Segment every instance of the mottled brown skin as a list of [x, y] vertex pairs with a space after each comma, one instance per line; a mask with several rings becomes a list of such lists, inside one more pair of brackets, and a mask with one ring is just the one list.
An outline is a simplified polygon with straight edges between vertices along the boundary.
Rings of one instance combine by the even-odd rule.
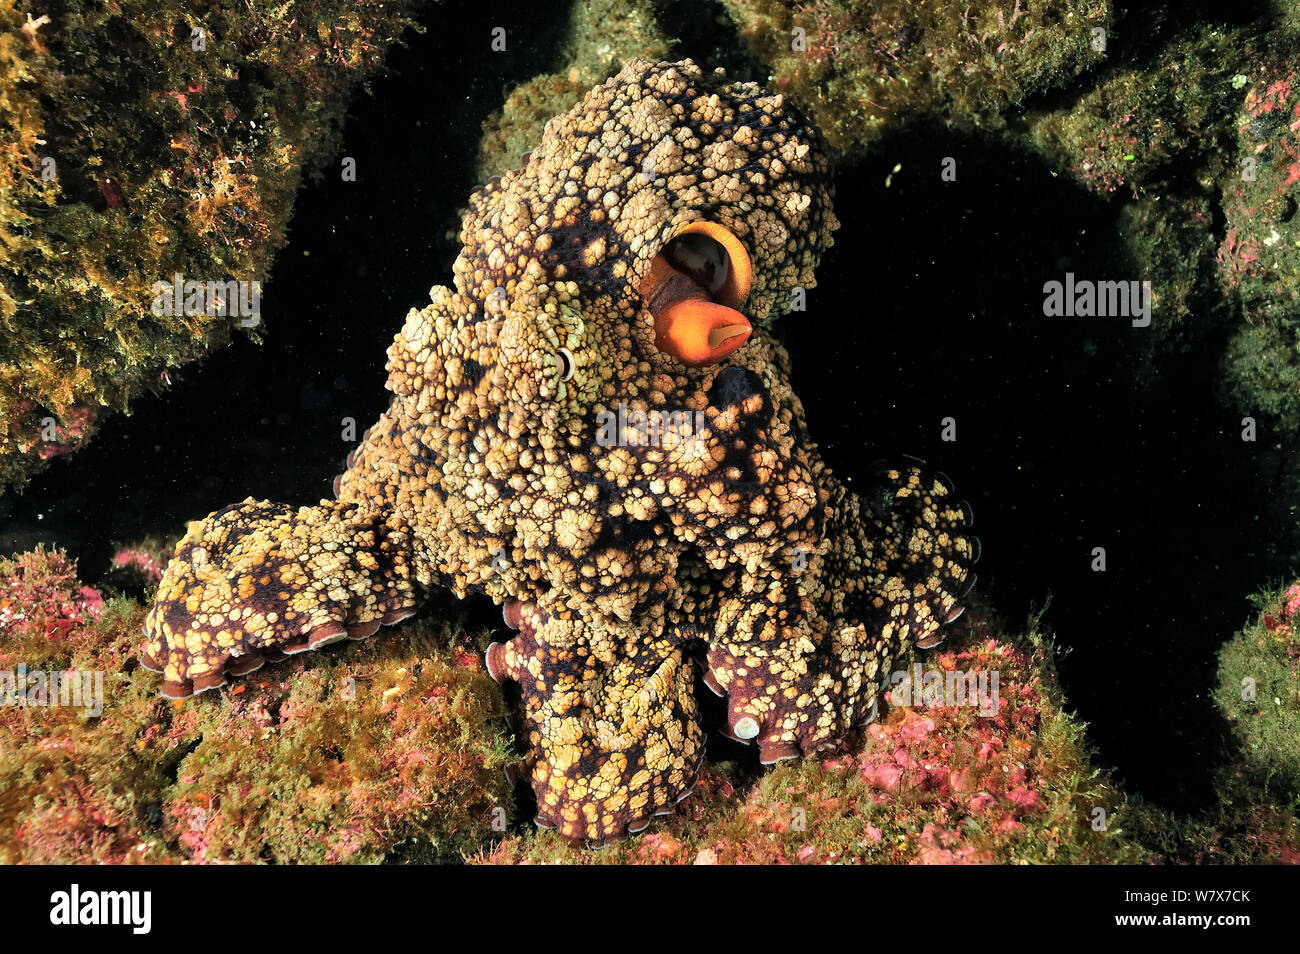
[[[592, 844], [638, 830], [689, 793], [703, 750], [693, 689], [699, 643], [707, 645], [706, 683], [729, 697], [727, 731], [758, 743], [764, 762], [815, 751], [871, 719], [890, 663], [914, 641], [929, 640], [954, 611], [976, 551], [964, 506], [913, 467], [879, 470], [869, 494], [850, 496], [825, 468], [805, 430], [803, 409], [791, 390], [789, 357], [767, 329], [798, 285], [807, 288], [834, 229], [828, 163], [818, 136], [776, 95], [682, 64], [637, 61], [552, 122], [523, 167], [475, 193], [463, 225], [454, 288], [434, 287], [428, 307], [411, 313], [388, 353], [391, 406], [350, 457], [334, 500], [299, 510], [248, 500], [192, 526], [165, 575], [147, 625], [145, 664], [164, 671], [164, 694], [184, 697], [288, 652], [349, 636], [358, 638], [413, 611], [429, 587], [488, 594], [520, 633], [487, 652], [492, 675], [519, 683], [538, 823]], [[659, 349], [640, 288], [655, 255], [688, 222], [719, 222], [741, 239], [753, 262], [753, 285], [741, 309], [756, 327], [749, 341], [720, 365], [689, 368]], [[652, 445], [625, 431], [619, 447], [602, 444], [598, 414], [625, 403], [631, 411], [700, 411], [706, 426], [696, 434], [664, 433]]]

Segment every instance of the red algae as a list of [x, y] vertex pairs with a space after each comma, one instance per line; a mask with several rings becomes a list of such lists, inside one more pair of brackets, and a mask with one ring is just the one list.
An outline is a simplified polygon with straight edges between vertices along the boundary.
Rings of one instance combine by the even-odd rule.
[[[504, 829], [509, 817], [508, 789], [501, 769], [511, 763], [499, 692], [483, 667], [478, 646], [457, 626], [426, 618], [333, 651], [298, 658], [254, 673], [230, 688], [181, 705], [157, 697], [154, 677], [139, 666], [135, 651], [144, 608], [125, 597], [104, 598], [78, 580], [75, 567], [63, 553], [37, 550], [0, 563], [0, 672], [30, 684], [48, 678], [47, 690], [28, 689], [22, 701], [0, 707], [0, 863], [373, 862], [384, 860], [457, 860]], [[52, 688], [54, 675], [89, 678], [95, 696], [59, 701]]]
[[[556, 862], [561, 863], [785, 864], [880, 863], [953, 864], [1027, 862], [1093, 863], [1148, 860], [1148, 853], [1124, 837], [1117, 824], [1126, 804], [1116, 788], [1092, 762], [1079, 723], [1062, 709], [1049, 646], [1035, 631], [1021, 637], [997, 636], [987, 615], [968, 613], [965, 638], [954, 648], [913, 658], [925, 674], [959, 673], [968, 684], [997, 672], [997, 706], [930, 703], [923, 692], [918, 706], [911, 691], [894, 692], [910, 704], [893, 705], [882, 722], [869, 727], [855, 746], [829, 757], [785, 762], [757, 777], [734, 763], [707, 766], [678, 816], [663, 821], [639, 841], [619, 843], [596, 852], [570, 848], [548, 832], [514, 835], [471, 859], [480, 863]], [[912, 671], [901, 665], [895, 688], [906, 689], [904, 675]]]

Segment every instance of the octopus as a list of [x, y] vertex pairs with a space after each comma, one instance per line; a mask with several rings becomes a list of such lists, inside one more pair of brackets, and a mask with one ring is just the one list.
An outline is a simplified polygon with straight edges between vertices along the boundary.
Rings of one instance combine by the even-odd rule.
[[691, 793], [705, 750], [696, 681], [726, 699], [724, 735], [754, 745], [763, 764], [838, 746], [876, 716], [891, 664], [913, 645], [931, 646], [960, 611], [978, 552], [969, 512], [946, 479], [909, 460], [856, 475], [857, 493], [830, 473], [809, 435], [803, 407], [791, 387], [791, 360], [772, 328], [807, 288], [836, 228], [829, 161], [821, 136], [782, 97], [686, 62], [634, 61], [546, 126], [539, 146], [513, 171], [474, 192], [464, 216], [453, 287], [435, 286], [426, 307], [411, 310], [387, 353], [390, 406], [353, 450], [329, 500], [302, 508], [249, 498], [191, 524], [165, 572], [146, 622], [141, 664], [162, 674], [161, 694], [174, 700], [211, 689], [287, 655], [366, 637], [415, 613], [433, 589], [486, 596], [501, 606], [512, 637], [486, 647], [486, 666], [494, 679], [514, 684], [525, 774], [536, 797], [536, 824], [591, 846], [640, 831]]

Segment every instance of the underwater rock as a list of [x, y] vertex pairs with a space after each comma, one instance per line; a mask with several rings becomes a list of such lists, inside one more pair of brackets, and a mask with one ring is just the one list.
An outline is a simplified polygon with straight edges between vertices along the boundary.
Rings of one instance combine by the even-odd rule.
[[1241, 746], [1241, 755], [1256, 773], [1293, 798], [1300, 798], [1300, 632], [1300, 583], [1293, 583], [1280, 592], [1268, 595], [1258, 618], [1227, 643], [1220, 652], [1216, 704], [1228, 720]]
[[1121, 190], [1129, 196], [1118, 212], [1116, 266], [1151, 281], [1153, 332], [1140, 344], [1149, 354], [1147, 373], [1157, 373], [1167, 362], [1167, 348], [1185, 345], [1183, 335], [1194, 337], [1200, 330], [1182, 326], [1183, 319], [1192, 314], [1204, 325], [1224, 320], [1226, 311], [1215, 281], [1215, 223], [1221, 179], [1232, 170], [1236, 148], [1234, 121], [1243, 93], [1232, 80], [1241, 64], [1253, 61], [1256, 38], [1249, 29], [1228, 30], [1209, 24], [1173, 36], [1140, 59], [1140, 65], [1116, 65], [1097, 74], [1095, 84], [1065, 108], [1028, 114], [1025, 142], [1052, 167], [1102, 197]]
[[[106, 409], [125, 410], [135, 396], [167, 386], [167, 371], [225, 345], [239, 329], [256, 334], [257, 313], [232, 313], [234, 296], [251, 301], [283, 240], [300, 177], [333, 158], [349, 96], [381, 64], [385, 52], [412, 23], [417, 0], [311, 0], [295, 3], [290, 22], [271, 8], [240, 4], [197, 14], [189, 4], [160, 0], [36, 9], [24, 0], [0, 0], [0, 128], [15, 145], [0, 155], [0, 325], [0, 489], [21, 485], [46, 459], [78, 448]], [[178, 277], [205, 287], [186, 303], [160, 301], [157, 282], [170, 286]]]
[[1172, 190], [1167, 193], [1143, 195], [1124, 204], [1119, 215], [1116, 231], [1132, 273], [1151, 283], [1151, 324], [1155, 333], [1146, 346], [1149, 350], [1178, 341], [1171, 331], [1188, 330], [1181, 323], [1190, 316], [1221, 315], [1227, 311], [1213, 287], [1216, 248], [1212, 228], [1215, 212], [1213, 196], [1204, 194], [1181, 195]]
[[1180, 185], [1211, 178], [1234, 148], [1232, 122], [1241, 99], [1241, 90], [1230, 82], [1240, 63], [1250, 62], [1249, 33], [1207, 26], [1167, 42], [1141, 66], [1118, 66], [1100, 75], [1095, 85], [1066, 108], [1029, 116], [1029, 141], [1053, 166], [1068, 173], [1086, 187], [1102, 194], [1124, 189], [1136, 197], [1148, 190], [1164, 193], [1175, 179]]
[[971, 127], [999, 127], [1002, 112], [1035, 93], [1072, 82], [1080, 73], [1103, 61], [1114, 12], [1107, 0], [1048, 0], [1033, 4], [988, 0], [957, 5], [890, 0], [722, 0], [753, 52], [772, 68], [772, 84], [809, 112], [835, 150], [848, 155], [865, 148], [889, 125], [933, 115], [953, 124]]
[[[483, 668], [477, 645], [459, 627], [427, 619], [408, 627], [401, 638], [373, 639], [342, 658], [313, 654], [251, 676], [233, 692], [181, 707], [158, 698], [154, 677], [139, 667], [134, 648], [145, 609], [133, 601], [115, 597], [103, 606], [98, 593], [80, 585], [71, 563], [59, 552], [34, 551], [0, 563], [0, 804], [0, 863], [371, 862], [386, 859], [455, 861], [509, 824], [509, 791], [502, 769], [511, 764], [499, 691]], [[53, 674], [64, 679], [59, 690], [51, 691]]]
[[1300, 45], [1263, 60], [1240, 78], [1247, 91], [1237, 123], [1238, 145], [1234, 173], [1225, 180], [1222, 202], [1227, 228], [1218, 252], [1220, 275], [1226, 291], [1240, 302], [1244, 322], [1230, 342], [1226, 362], [1229, 389], [1246, 410], [1273, 414], [1292, 435], [1300, 429], [1300, 216], [1295, 215], [1300, 196]]
[[880, 863], [907, 864], [1020, 863], [1141, 863], [1151, 857], [1122, 833], [1126, 802], [1112, 781], [1094, 765], [1079, 721], [1064, 710], [1050, 645], [1033, 630], [1023, 636], [1003, 636], [983, 610], [967, 612], [950, 649], [900, 659], [893, 673], [890, 708], [848, 752], [819, 759], [784, 763], [757, 777], [733, 763], [707, 764], [681, 814], [637, 840], [620, 842], [596, 852], [576, 850], [550, 831], [513, 835], [470, 859], [476, 863], [661, 864]]
[[670, 43], [658, 24], [654, 6], [646, 0], [575, 0], [569, 11], [565, 38], [557, 57], [564, 66], [514, 87], [506, 96], [504, 104], [484, 121], [475, 171], [480, 183], [519, 167], [520, 157], [541, 140], [543, 127], [552, 118], [568, 111], [591, 87], [617, 73], [628, 61], [637, 58], [657, 60], [666, 58]]

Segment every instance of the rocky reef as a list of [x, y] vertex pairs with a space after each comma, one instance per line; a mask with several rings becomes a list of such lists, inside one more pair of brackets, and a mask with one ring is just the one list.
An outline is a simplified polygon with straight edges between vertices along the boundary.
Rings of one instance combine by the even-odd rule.
[[472, 623], [450, 602], [361, 643], [300, 656], [247, 677], [229, 691], [183, 702], [163, 701], [135, 655], [144, 608], [138, 598], [85, 586], [63, 552], [36, 550], [0, 563], [0, 863], [356, 863], [429, 861], [486, 864], [661, 864], [1300, 863], [1300, 825], [1295, 817], [1300, 774], [1295, 725], [1300, 704], [1300, 655], [1293, 627], [1300, 618], [1300, 583], [1260, 595], [1260, 616], [1224, 647], [1216, 702], [1231, 724], [1233, 740], [1214, 763], [1221, 802], [1206, 814], [1180, 815], [1126, 794], [1086, 742], [1086, 726], [1068, 709], [1055, 668], [1059, 653], [1035, 617], [1020, 632], [1007, 627], [984, 605], [969, 611], [944, 647], [900, 661], [882, 717], [842, 751], [765, 769], [719, 737], [688, 799], [644, 834], [589, 851], [532, 826], [511, 783], [519, 764], [506, 719], [508, 705], [482, 665], [482, 648], [497, 634]]
[[[681, 814], [643, 836], [595, 853], [576, 850], [551, 833], [513, 835], [471, 859], [476, 863], [822, 864], [1142, 863], [1151, 855], [1123, 835], [1124, 799], [1107, 775], [1096, 767], [1084, 740], [1084, 727], [1066, 711], [1054, 671], [1054, 650], [1032, 623], [1025, 633], [1007, 634], [983, 610], [971, 612], [952, 648], [916, 656], [900, 665], [887, 717], [842, 754], [783, 764], [763, 774], [735, 761], [708, 764]], [[979, 679], [993, 688], [997, 701], [985, 706], [972, 688]], [[963, 699], [944, 693], [944, 687], [964, 682], [969, 692]]]
[[[715, 733], [689, 798], [642, 834], [590, 851], [533, 828], [506, 696], [484, 669], [483, 650], [503, 635], [449, 600], [365, 641], [296, 657], [183, 704], [157, 698], [157, 680], [139, 666], [140, 625], [174, 540], [124, 546], [85, 583], [65, 552], [38, 548], [0, 562], [0, 862], [632, 864], [1300, 863], [1300, 583], [1292, 582], [1300, 555], [1300, 218], [1300, 12], [1276, 0], [1255, 19], [1184, 15], [1166, 4], [1139, 25], [1136, 10], [1101, 0], [982, 0], [957, 7], [903, 0], [725, 0], [705, 5], [707, 26], [682, 22], [679, 5], [628, 0], [577, 0], [547, 70], [507, 90], [482, 127], [476, 171], [481, 182], [516, 167], [547, 122], [634, 56], [699, 55], [683, 35], [701, 32], [741, 75], [767, 82], [815, 119], [845, 177], [892, 157], [900, 130], [938, 142], [987, 142], [1069, 184], [1109, 217], [1090, 239], [1120, 274], [1151, 281], [1153, 322], [1111, 384], [1140, 395], [1190, 351], [1209, 355], [1224, 418], [1259, 436], [1257, 493], [1268, 499], [1276, 527], [1249, 530], [1289, 573], [1255, 596], [1256, 611], [1236, 635], [1226, 626], [1211, 705], [1223, 731], [1204, 745], [1213, 803], [1185, 812], [1142, 797], [1098, 754], [1057, 673], [1068, 622], [1047, 614], [1011, 627], [987, 604], [970, 609], [942, 648], [907, 656], [881, 718], [838, 751], [761, 768], [751, 754]], [[154, 314], [158, 280], [267, 281], [301, 181], [333, 166], [349, 100], [381, 69], [386, 52], [418, 30], [419, 3], [346, 0], [219, 9], [138, 2], [105, 6], [0, 0], [0, 124], [10, 145], [0, 159], [0, 489], [19, 487], [47, 461], [78, 449], [105, 415], [168, 387], [170, 371], [263, 326], [215, 313]], [[937, 689], [997, 675], [997, 708]]]
[[[1149, 855], [1122, 835], [1125, 799], [1092, 760], [1080, 723], [1064, 709], [1050, 645], [1033, 625], [1021, 635], [1002, 635], [986, 609], [971, 613], [950, 649], [914, 658], [899, 668], [888, 715], [843, 753], [761, 771], [744, 759], [709, 762], [678, 815], [602, 851], [586, 851], [519, 821], [505, 776], [516, 764], [499, 689], [483, 669], [481, 649], [494, 633], [467, 631], [450, 605], [348, 648], [309, 654], [249, 676], [230, 691], [181, 703], [163, 700], [135, 654], [143, 608], [136, 599], [83, 586], [64, 553], [37, 550], [0, 562], [0, 671], [22, 675], [12, 704], [0, 709], [0, 860], [6, 863], [355, 862], [430, 860], [487, 862], [822, 863], [1136, 862]], [[51, 690], [51, 673], [93, 676], [83, 696]], [[944, 692], [962, 683], [961, 698]]]
[[125, 410], [138, 395], [168, 387], [170, 371], [228, 343], [234, 334], [258, 334], [259, 314], [235, 313], [231, 294], [210, 302], [207, 292], [157, 309], [159, 282], [242, 283], [251, 304], [253, 284], [267, 280], [276, 251], [283, 245], [299, 182], [341, 158], [335, 154], [350, 95], [381, 65], [385, 53], [414, 23], [415, 1], [326, 0], [281, 6], [260, 1], [239, 6], [141, 1], [105, 5], [0, 1], [0, 129], [7, 146], [0, 154], [0, 489], [21, 484], [45, 461], [78, 448], [106, 412]]
[[809, 109], [833, 147], [848, 155], [861, 154], [889, 126], [931, 117], [966, 128], [999, 128], [1006, 124], [1002, 114], [1034, 94], [1065, 85], [1104, 60], [1114, 15], [1110, 3], [1091, 0], [1052, 0], [1034, 4], [985, 0], [954, 7], [939, 3], [916, 3], [905, 0], [819, 0], [807, 4], [786, 0], [724, 0], [727, 11], [756, 55], [771, 67], [773, 83]]
[[505, 736], [501, 695], [483, 667], [481, 653], [450, 613], [373, 639], [344, 655], [313, 654], [255, 676], [223, 696], [176, 705], [158, 697], [153, 675], [140, 668], [135, 650], [145, 608], [135, 599], [103, 596], [78, 582], [73, 564], [60, 552], [37, 550], [0, 564], [0, 818], [0, 863], [347, 862], [458, 860], [509, 824], [510, 799], [504, 769], [515, 761]]
[[1279, 592], [1268, 592], [1257, 598], [1262, 607], [1259, 617], [1227, 643], [1220, 654], [1219, 685], [1214, 699], [1233, 730], [1243, 765], [1263, 780], [1265, 786], [1283, 797], [1300, 795], [1300, 638], [1295, 631], [1300, 622], [1300, 583], [1293, 583]]
[[1266, 58], [1241, 76], [1247, 89], [1235, 122], [1237, 165], [1225, 184], [1223, 208], [1227, 229], [1218, 250], [1219, 271], [1226, 290], [1239, 304], [1244, 320], [1231, 340], [1226, 359], [1230, 388], [1239, 400], [1277, 418], [1292, 435], [1300, 429], [1300, 227], [1295, 215], [1300, 196], [1300, 51], [1299, 45]]

